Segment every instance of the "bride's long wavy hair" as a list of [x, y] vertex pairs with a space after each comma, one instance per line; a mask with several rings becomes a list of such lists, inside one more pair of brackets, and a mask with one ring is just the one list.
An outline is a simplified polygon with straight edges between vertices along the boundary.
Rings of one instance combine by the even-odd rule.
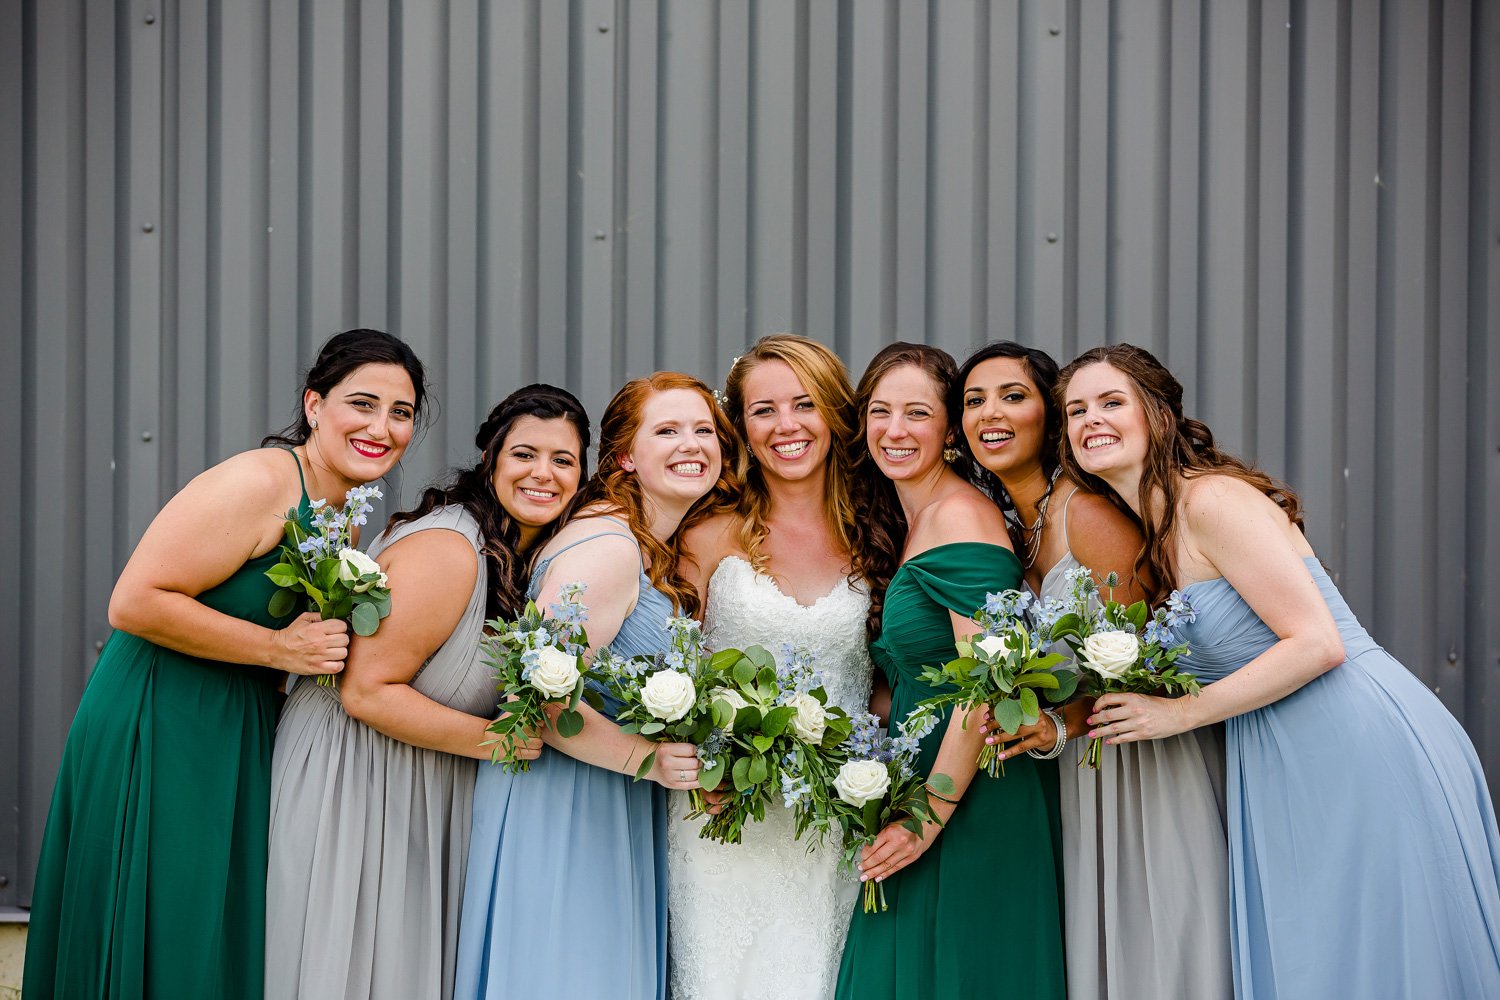
[[1076, 358], [1061, 370], [1054, 393], [1056, 405], [1066, 415], [1067, 390], [1072, 378], [1082, 369], [1097, 364], [1106, 364], [1126, 376], [1146, 417], [1148, 447], [1137, 499], [1138, 510], [1151, 510], [1149, 500], [1158, 491], [1164, 500], [1161, 518], [1141, 518], [1106, 481], [1081, 469], [1066, 433], [1060, 442], [1063, 473], [1088, 490], [1111, 498], [1142, 529], [1143, 545], [1134, 565], [1141, 579], [1158, 580], [1157, 591], [1151, 597], [1153, 603], [1164, 598], [1175, 585], [1175, 571], [1171, 557], [1171, 544], [1176, 527], [1180, 481], [1214, 473], [1245, 481], [1275, 502], [1294, 525], [1303, 528], [1303, 510], [1297, 494], [1288, 486], [1242, 460], [1219, 449], [1209, 426], [1183, 414], [1183, 386], [1151, 352], [1131, 344], [1095, 347]]
[[[680, 613], [696, 618], [701, 611], [697, 588], [679, 570], [683, 531], [712, 511], [731, 507], [740, 487], [736, 473], [739, 451], [737, 435], [705, 383], [688, 374], [666, 371], [631, 380], [621, 388], [607, 406], [599, 427], [598, 472], [577, 492], [568, 518], [612, 515], [625, 519], [647, 557], [647, 574], [654, 587], [668, 596]], [[710, 409], [721, 451], [723, 469], [715, 485], [689, 509], [676, 531], [665, 541], [656, 539], [650, 529], [645, 496], [637, 474], [625, 470], [621, 462], [629, 453], [636, 433], [640, 427], [645, 403], [653, 394], [682, 388], [701, 394]]]

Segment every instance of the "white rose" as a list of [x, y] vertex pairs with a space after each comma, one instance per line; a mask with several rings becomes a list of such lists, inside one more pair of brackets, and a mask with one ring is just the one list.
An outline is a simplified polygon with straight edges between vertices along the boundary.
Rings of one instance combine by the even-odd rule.
[[[748, 702], [735, 690], [725, 687], [720, 687], [713, 690], [710, 694], [710, 701], [724, 701], [729, 704], [734, 713], [748, 706]], [[726, 731], [733, 731], [733, 718], [725, 728]]]
[[545, 647], [537, 651], [537, 662], [530, 672], [528, 682], [531, 686], [550, 698], [558, 698], [571, 695], [577, 684], [580, 674], [577, 665], [577, 658], [555, 647]]
[[991, 657], [1004, 654], [1006, 650], [1004, 640], [997, 636], [985, 636], [972, 643], [976, 651], [981, 652]]
[[682, 718], [696, 703], [697, 697], [692, 679], [686, 672], [661, 670], [650, 675], [641, 688], [641, 702], [653, 716], [666, 722], [674, 722]]
[[1105, 678], [1117, 679], [1138, 661], [1140, 650], [1139, 641], [1133, 633], [1121, 631], [1113, 631], [1093, 634], [1085, 638], [1082, 645], [1083, 665]]
[[369, 589], [369, 585], [359, 584], [360, 577], [369, 574], [380, 575], [381, 571], [378, 563], [364, 552], [351, 548], [342, 548], [338, 554], [339, 564], [339, 578], [357, 592], [362, 592]]
[[823, 706], [811, 694], [799, 693], [786, 703], [798, 710], [789, 722], [794, 733], [805, 742], [816, 744], [822, 740], [826, 727], [826, 714]]
[[861, 809], [867, 802], [883, 797], [891, 784], [887, 766], [875, 760], [854, 760], [843, 763], [834, 779], [834, 786], [842, 801]]

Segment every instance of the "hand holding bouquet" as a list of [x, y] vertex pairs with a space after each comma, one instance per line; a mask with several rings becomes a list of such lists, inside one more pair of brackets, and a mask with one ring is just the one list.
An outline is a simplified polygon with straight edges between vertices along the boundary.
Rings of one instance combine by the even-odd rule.
[[[298, 594], [303, 594], [316, 607], [322, 620], [348, 620], [356, 636], [374, 635], [381, 620], [390, 615], [391, 599], [386, 576], [374, 559], [352, 547], [352, 528], [367, 524], [371, 498], [384, 497], [377, 486], [358, 486], [348, 491], [341, 511], [320, 500], [310, 501], [313, 512], [311, 530], [304, 530], [294, 509], [286, 514], [280, 560], [264, 574], [278, 587], [268, 603], [268, 613], [280, 619], [297, 608]], [[319, 675], [318, 684], [326, 686], [334, 685], [334, 675]]]
[[[920, 741], [934, 729], [937, 720], [932, 713], [919, 709], [898, 725], [898, 737], [880, 736], [878, 718], [866, 712], [855, 717], [850, 737], [839, 749], [843, 757], [831, 784], [837, 793], [830, 806], [831, 817], [842, 829], [843, 864], [851, 870], [863, 850], [873, 844], [881, 831], [895, 821], [921, 838], [926, 823], [942, 824], [931, 805], [928, 790], [942, 797], [955, 794], [952, 779], [937, 773], [924, 778], [915, 772]], [[864, 884], [863, 913], [887, 909], [883, 883], [868, 879]]]
[[559, 601], [550, 607], [551, 617], [543, 617], [535, 603], [529, 601], [522, 615], [514, 621], [492, 620], [487, 623], [487, 635], [479, 642], [486, 662], [496, 671], [497, 689], [501, 694], [498, 717], [486, 729], [495, 735], [492, 761], [503, 761], [511, 774], [529, 770], [529, 761], [517, 756], [519, 745], [548, 722], [546, 706], [563, 704], [553, 724], [560, 736], [572, 737], [582, 730], [583, 720], [577, 709], [588, 673], [581, 662], [588, 640], [582, 624], [587, 620], [587, 609], [577, 600], [586, 588], [581, 582], [562, 586]]
[[[1176, 660], [1190, 654], [1186, 643], [1178, 640], [1173, 630], [1196, 619], [1196, 612], [1179, 591], [1173, 591], [1165, 606], [1150, 614], [1144, 601], [1126, 607], [1108, 598], [1099, 598], [1098, 588], [1088, 568], [1078, 568], [1068, 572], [1070, 600], [1043, 608], [1037, 619], [1051, 641], [1065, 641], [1084, 670], [1083, 690], [1094, 697], [1108, 693], [1135, 693], [1170, 696], [1197, 695], [1201, 687], [1194, 674], [1177, 671]], [[1103, 739], [1092, 738], [1080, 766], [1099, 767]], [[1119, 582], [1113, 573], [1105, 579], [1106, 587], [1113, 588]]]
[[[1078, 674], [1070, 669], [1054, 669], [1067, 660], [1064, 655], [1046, 652], [1041, 637], [1033, 633], [1022, 615], [1031, 599], [1029, 594], [1013, 590], [988, 595], [985, 606], [974, 615], [982, 633], [956, 643], [959, 656], [940, 667], [924, 667], [920, 677], [929, 684], [946, 690], [920, 703], [925, 711], [951, 706], [966, 712], [981, 704], [987, 706], [997, 725], [1010, 735], [1040, 719], [1041, 706], [1038, 691], [1050, 702], [1058, 705], [1072, 696], [1078, 684]], [[993, 777], [1003, 773], [1003, 762], [996, 747], [987, 743], [980, 751], [977, 764]]]

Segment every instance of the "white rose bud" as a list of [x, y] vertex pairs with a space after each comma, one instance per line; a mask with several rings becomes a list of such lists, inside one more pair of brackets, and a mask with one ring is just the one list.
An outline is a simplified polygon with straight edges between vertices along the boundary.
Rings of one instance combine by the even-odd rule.
[[[710, 694], [710, 701], [726, 701], [735, 713], [748, 706], [748, 702], [736, 691], [726, 687], [720, 687], [713, 690]], [[725, 728], [726, 732], [733, 732], [733, 718]]]
[[339, 578], [357, 592], [363, 592], [369, 589], [369, 585], [359, 583], [360, 577], [366, 574], [380, 574], [380, 568], [377, 562], [365, 553], [354, 548], [342, 548], [339, 553]]
[[973, 645], [976, 651], [991, 656], [1003, 655], [1006, 651], [1004, 640], [997, 636], [985, 636], [974, 641]]
[[857, 808], [862, 808], [867, 802], [883, 797], [891, 784], [887, 766], [875, 760], [854, 760], [843, 763], [834, 779], [833, 784], [841, 800]]
[[653, 716], [665, 722], [679, 721], [694, 705], [697, 697], [692, 678], [686, 673], [678, 671], [660, 670], [648, 677], [641, 689], [641, 702]]
[[799, 693], [786, 703], [798, 710], [789, 722], [794, 733], [804, 741], [813, 744], [819, 743], [822, 739], [826, 728], [826, 715], [824, 707], [811, 694]]
[[536, 664], [530, 671], [528, 684], [550, 698], [558, 698], [571, 695], [577, 684], [580, 675], [576, 657], [554, 647], [546, 647], [538, 651]]
[[1083, 665], [1105, 678], [1118, 679], [1138, 661], [1141, 646], [1135, 634], [1123, 631], [1114, 631], [1093, 634], [1085, 638], [1082, 645]]

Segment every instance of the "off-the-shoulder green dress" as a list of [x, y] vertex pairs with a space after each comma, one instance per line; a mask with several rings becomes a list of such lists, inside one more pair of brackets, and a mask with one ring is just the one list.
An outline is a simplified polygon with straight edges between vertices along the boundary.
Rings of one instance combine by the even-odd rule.
[[[991, 995], [1063, 1000], [1065, 991], [1062, 933], [1059, 806], [1056, 764], [1022, 757], [1007, 761], [1001, 778], [977, 774], [942, 833], [917, 861], [886, 880], [887, 912], [865, 913], [855, 904], [839, 976], [838, 998], [943, 998]], [[902, 563], [886, 591], [880, 638], [871, 647], [872, 657], [892, 686], [892, 721], [900, 720], [936, 690], [918, 678], [923, 665], [939, 665], [956, 656], [950, 610], [969, 616], [982, 606], [987, 593], [1020, 587], [1023, 569], [1011, 551], [991, 543], [959, 542], [928, 549]], [[946, 717], [923, 742], [919, 768], [930, 773], [947, 724]]]

